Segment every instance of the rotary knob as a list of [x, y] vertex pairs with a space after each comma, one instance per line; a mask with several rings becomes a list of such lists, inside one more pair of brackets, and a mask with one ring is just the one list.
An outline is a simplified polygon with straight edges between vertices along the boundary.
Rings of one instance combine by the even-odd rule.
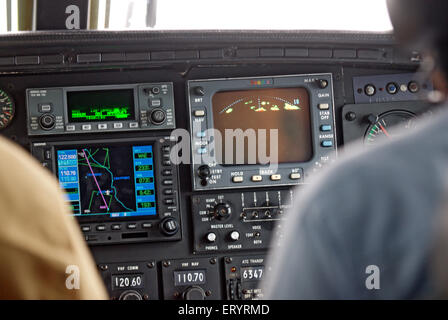
[[48, 130], [52, 129], [55, 125], [55, 118], [53, 115], [49, 114], [45, 114], [41, 116], [39, 120], [40, 125], [43, 129]]
[[195, 95], [199, 96], [203, 96], [205, 95], [205, 91], [203, 87], [199, 86], [195, 87], [194, 87], [193, 91]]
[[238, 241], [240, 237], [240, 233], [237, 231], [235, 230], [231, 232], [229, 236], [231, 241]]
[[160, 222], [160, 226], [161, 230], [164, 234], [168, 236], [172, 236], [178, 232], [179, 228], [179, 226], [176, 219], [172, 217], [166, 217]]
[[213, 209], [213, 213], [212, 211], [213, 217], [214, 217], [219, 220], [224, 220], [230, 217], [231, 213], [231, 208], [229, 204], [227, 203], [218, 203]]
[[126, 290], [128, 291], [124, 291], [119, 297], [119, 300], [142, 300], [142, 298], [141, 294], [134, 290]]
[[201, 287], [195, 286], [193, 286], [186, 289], [183, 294], [183, 299], [186, 300], [205, 300], [206, 295], [204, 291]]
[[212, 243], [214, 243], [216, 241], [217, 237], [215, 233], [213, 232], [209, 232], [208, 234], [207, 232], [206, 238], [207, 242]]
[[151, 122], [158, 125], [159, 124], [163, 123], [165, 120], [166, 116], [165, 112], [161, 109], [156, 109], [154, 110], [153, 110], [150, 116]]
[[201, 165], [197, 170], [197, 172], [198, 176], [202, 179], [206, 179], [211, 176], [210, 167], [207, 165]]

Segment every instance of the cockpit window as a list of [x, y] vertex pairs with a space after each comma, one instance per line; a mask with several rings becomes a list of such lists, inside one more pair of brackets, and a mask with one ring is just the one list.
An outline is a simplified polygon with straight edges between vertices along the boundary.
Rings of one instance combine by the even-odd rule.
[[[388, 15], [385, 0], [360, 1], [356, 0], [204, 0], [91, 0], [87, 14], [88, 18], [88, 29], [99, 30], [232, 30], [240, 29], [247, 30], [336, 30], [359, 31], [391, 31], [392, 27]], [[40, 1], [26, 0], [1, 0], [0, 5], [0, 33], [13, 32], [37, 29], [33, 17], [33, 7]]]

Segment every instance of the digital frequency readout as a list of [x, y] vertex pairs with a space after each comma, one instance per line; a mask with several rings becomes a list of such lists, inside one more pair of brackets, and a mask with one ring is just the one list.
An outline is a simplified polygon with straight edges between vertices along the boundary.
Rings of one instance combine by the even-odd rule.
[[104, 121], [112, 121], [135, 120], [134, 92], [133, 89], [120, 89], [118, 90], [79, 91], [67, 92], [67, 107], [69, 122], [81, 122]]
[[106, 107], [98, 108], [91, 108], [87, 107], [88, 111], [76, 110], [78, 109], [71, 110], [71, 117], [74, 122], [86, 122], [91, 121], [112, 120], [124, 120], [129, 119], [131, 115], [128, 107], [120, 108], [110, 108]]
[[93, 147], [80, 147], [57, 150], [58, 173], [59, 183], [68, 196], [68, 200], [74, 215], [88, 216], [97, 215], [107, 215], [111, 217], [123, 217], [147, 215], [156, 215], [156, 202], [152, 146], [115, 146]]

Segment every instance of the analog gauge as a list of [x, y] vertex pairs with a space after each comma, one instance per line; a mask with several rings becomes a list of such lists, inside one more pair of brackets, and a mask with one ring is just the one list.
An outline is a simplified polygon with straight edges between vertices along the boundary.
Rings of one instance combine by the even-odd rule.
[[11, 96], [7, 93], [4, 90], [0, 89], [0, 130], [3, 129], [9, 125], [13, 118], [15, 113], [15, 105], [13, 100]]
[[393, 138], [401, 135], [407, 131], [413, 129], [414, 127], [416, 115], [410, 112], [402, 110], [394, 110], [376, 116], [372, 114], [367, 117], [367, 119], [370, 124], [367, 130], [365, 135], [364, 142], [367, 145], [374, 145], [379, 141], [383, 139], [393, 139]]

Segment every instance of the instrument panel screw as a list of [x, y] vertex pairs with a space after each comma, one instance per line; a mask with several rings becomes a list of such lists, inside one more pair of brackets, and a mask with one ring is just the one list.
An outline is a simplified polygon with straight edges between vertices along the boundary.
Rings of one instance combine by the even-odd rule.
[[155, 264], [154, 261], [150, 261], [152, 262], [147, 263], [147, 267], [150, 268], [154, 268]]
[[170, 261], [164, 261], [163, 264], [164, 267], [169, 267], [171, 265]]
[[216, 258], [211, 258], [210, 261], [211, 264], [216, 264], [217, 261]]
[[179, 292], [174, 292], [173, 296], [174, 298], [178, 298], [180, 296]]
[[100, 265], [99, 267], [101, 271], [107, 271], [108, 270], [108, 266], [106, 265]]
[[228, 259], [227, 257], [225, 261], [227, 262], [225, 263], [229, 263], [228, 264], [232, 262], [232, 258], [228, 257]]
[[149, 295], [148, 294], [144, 294], [143, 297], [144, 300], [149, 300]]
[[209, 290], [208, 290], [205, 292], [206, 296], [211, 296], [212, 294], [213, 293]]

